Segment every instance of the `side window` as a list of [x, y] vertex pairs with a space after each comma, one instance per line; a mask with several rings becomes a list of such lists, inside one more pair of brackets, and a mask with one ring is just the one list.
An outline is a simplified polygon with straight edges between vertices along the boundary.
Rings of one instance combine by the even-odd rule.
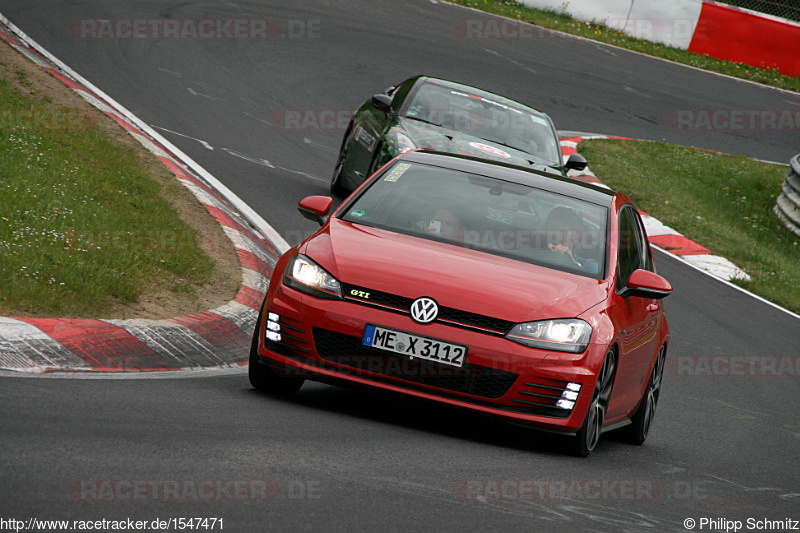
[[415, 84], [417, 80], [412, 78], [397, 86], [394, 90], [390, 92], [390, 96], [392, 96], [392, 109], [396, 112], [398, 112], [402, 106], [409, 92]]
[[618, 290], [625, 286], [629, 277], [634, 270], [648, 267], [649, 248], [645, 249], [641, 226], [637, 216], [632, 207], [625, 206], [620, 213], [617, 277], [617, 284]]

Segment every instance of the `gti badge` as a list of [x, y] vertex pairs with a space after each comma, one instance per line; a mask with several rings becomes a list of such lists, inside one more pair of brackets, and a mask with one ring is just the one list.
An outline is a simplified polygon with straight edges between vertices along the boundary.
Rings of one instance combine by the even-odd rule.
[[419, 323], [426, 324], [435, 320], [439, 311], [437, 303], [433, 299], [426, 297], [421, 297], [414, 301], [411, 306], [410, 310], [412, 318]]

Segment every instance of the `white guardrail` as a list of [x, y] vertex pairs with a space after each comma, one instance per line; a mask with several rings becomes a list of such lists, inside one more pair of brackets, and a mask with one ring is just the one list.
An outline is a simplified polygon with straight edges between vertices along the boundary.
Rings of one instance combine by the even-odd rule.
[[774, 210], [778, 217], [782, 219], [788, 228], [797, 235], [800, 236], [800, 154], [793, 157], [790, 161], [790, 169], [786, 176], [782, 187], [782, 191], [778, 198]]

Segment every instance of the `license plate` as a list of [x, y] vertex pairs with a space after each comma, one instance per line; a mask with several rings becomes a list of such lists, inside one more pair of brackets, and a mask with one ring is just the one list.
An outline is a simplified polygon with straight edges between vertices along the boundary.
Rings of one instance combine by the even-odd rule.
[[373, 325], [367, 325], [362, 342], [366, 346], [401, 354], [414, 358], [418, 358], [458, 367], [463, 366], [467, 350], [466, 346], [450, 343], [435, 339], [420, 336], [401, 331], [389, 329]]

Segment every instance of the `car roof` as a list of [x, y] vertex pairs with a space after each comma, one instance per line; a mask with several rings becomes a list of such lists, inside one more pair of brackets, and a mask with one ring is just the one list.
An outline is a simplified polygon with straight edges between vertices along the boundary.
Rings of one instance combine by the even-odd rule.
[[481, 175], [550, 191], [600, 205], [608, 206], [616, 192], [612, 190], [575, 180], [527, 168], [501, 162], [497, 162], [462, 154], [457, 154], [427, 150], [413, 150], [402, 155], [401, 160], [421, 163]]

